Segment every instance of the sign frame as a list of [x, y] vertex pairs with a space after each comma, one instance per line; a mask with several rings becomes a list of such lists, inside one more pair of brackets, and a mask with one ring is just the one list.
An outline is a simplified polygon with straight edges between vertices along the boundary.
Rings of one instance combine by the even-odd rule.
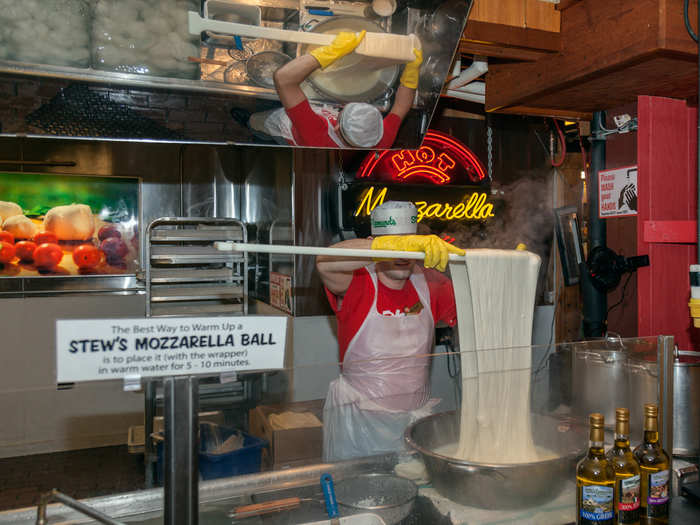
[[[600, 170], [597, 175], [598, 179], [598, 216], [602, 219], [632, 216], [638, 215], [638, 209], [633, 209], [631, 205], [638, 207], [637, 201], [638, 199], [638, 165], [631, 165], [610, 169]], [[613, 210], [605, 210], [602, 208], [617, 203], [617, 207]], [[629, 211], [621, 212], [624, 205]]]
[[56, 319], [56, 383], [71, 383], [89, 381], [115, 380], [139, 377], [147, 378], [168, 377], [182, 375], [215, 375], [227, 372], [246, 372], [284, 369], [288, 316], [228, 316], [224, 317], [127, 318], [111, 319]]

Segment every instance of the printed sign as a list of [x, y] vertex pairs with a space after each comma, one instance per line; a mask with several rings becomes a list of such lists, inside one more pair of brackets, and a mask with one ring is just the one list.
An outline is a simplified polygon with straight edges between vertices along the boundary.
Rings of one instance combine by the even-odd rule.
[[270, 303], [274, 306], [282, 310], [291, 314], [292, 312], [292, 295], [293, 291], [292, 284], [292, 278], [288, 275], [276, 272], [270, 272]]
[[605, 218], [637, 215], [637, 171], [638, 173], [637, 165], [615, 169], [599, 171], [598, 175], [599, 199], [599, 217]]
[[201, 374], [215, 374], [232, 371], [283, 369], [287, 318], [271, 316], [147, 319], [57, 320], [56, 328], [57, 383], [117, 379], [134, 376], [149, 377]]

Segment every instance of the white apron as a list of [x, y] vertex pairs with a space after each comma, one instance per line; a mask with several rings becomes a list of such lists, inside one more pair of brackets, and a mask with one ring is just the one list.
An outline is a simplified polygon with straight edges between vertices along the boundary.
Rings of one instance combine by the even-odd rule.
[[427, 282], [421, 270], [416, 268], [409, 278], [424, 308], [418, 314], [398, 316], [382, 315], [377, 310], [378, 283], [374, 264], [367, 266], [374, 288], [374, 296], [371, 308], [357, 333], [350, 342], [344, 358], [342, 375], [331, 383], [324, 407], [324, 460], [330, 461], [403, 450], [403, 433], [406, 427], [414, 421], [430, 414], [431, 410], [440, 400], [429, 400], [429, 355], [433, 349], [434, 325]]
[[[284, 108], [276, 108], [278, 109], [255, 113], [250, 116], [249, 125], [253, 130], [261, 132], [274, 137], [282, 137], [293, 145], [302, 146], [306, 146], [303, 144], [297, 144], [294, 138], [292, 130], [292, 123]], [[331, 122], [330, 117], [337, 119], [338, 115], [338, 111], [328, 107], [324, 106], [320, 108], [312, 105], [314, 112], [324, 118], [328, 126], [328, 133], [333, 142], [339, 147], [344, 148], [348, 147], [341, 138], [335, 131], [334, 126]]]

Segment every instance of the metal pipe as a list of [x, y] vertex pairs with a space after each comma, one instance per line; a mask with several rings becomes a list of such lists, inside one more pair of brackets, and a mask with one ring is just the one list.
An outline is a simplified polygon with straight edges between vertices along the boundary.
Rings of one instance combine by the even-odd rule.
[[488, 63], [486, 58], [482, 57], [476, 57], [470, 66], [460, 73], [461, 74], [447, 83], [447, 88], [451, 90], [461, 88], [484, 74], [488, 71]]
[[[589, 206], [588, 229], [588, 253], [590, 254], [595, 247], [606, 247], [606, 226], [604, 220], [599, 217], [599, 195], [598, 172], [605, 169], [606, 139], [603, 133], [605, 112], [594, 112], [592, 127], [591, 167], [587, 193]], [[605, 334], [607, 327], [607, 294], [594, 287], [588, 273], [586, 265], [582, 262], [581, 269], [581, 284], [583, 304], [583, 329], [585, 337], [601, 337]]]
[[481, 104], [485, 104], [485, 95], [481, 94], [477, 94], [465, 92], [457, 90], [448, 89], [445, 94], [447, 96]]
[[194, 376], [167, 377], [163, 380], [165, 427], [165, 441], [163, 449], [164, 493], [164, 525], [197, 525], [199, 516], [198, 420], [199, 406], [199, 397], [198, 378]]
[[47, 520], [46, 513], [48, 504], [53, 501], [57, 501], [87, 516], [107, 525], [125, 525], [121, 522], [117, 521], [106, 515], [62, 493], [56, 489], [55, 489], [41, 495], [39, 503], [37, 507], [37, 512], [36, 525], [47, 525]]

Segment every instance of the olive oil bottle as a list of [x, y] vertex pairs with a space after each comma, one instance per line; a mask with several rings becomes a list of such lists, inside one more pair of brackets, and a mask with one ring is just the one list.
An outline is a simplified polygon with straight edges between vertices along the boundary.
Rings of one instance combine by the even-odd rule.
[[615, 475], [614, 510], [617, 525], [640, 525], [640, 468], [630, 448], [630, 417], [628, 408], [617, 408], [616, 413], [615, 441], [613, 446], [606, 455], [612, 465]]
[[602, 414], [594, 413], [589, 416], [590, 422], [590, 446], [587, 454], [577, 465], [576, 473], [577, 485], [577, 525], [614, 525], [614, 497], [615, 475], [611, 462], [606, 458], [604, 451], [604, 418]]
[[644, 440], [634, 451], [634, 455], [640, 467], [641, 489], [641, 517], [643, 523], [667, 523], [669, 514], [670, 490], [670, 460], [668, 455], [662, 448], [658, 435], [658, 407], [653, 404], [645, 404], [644, 409], [645, 416], [644, 423]]

